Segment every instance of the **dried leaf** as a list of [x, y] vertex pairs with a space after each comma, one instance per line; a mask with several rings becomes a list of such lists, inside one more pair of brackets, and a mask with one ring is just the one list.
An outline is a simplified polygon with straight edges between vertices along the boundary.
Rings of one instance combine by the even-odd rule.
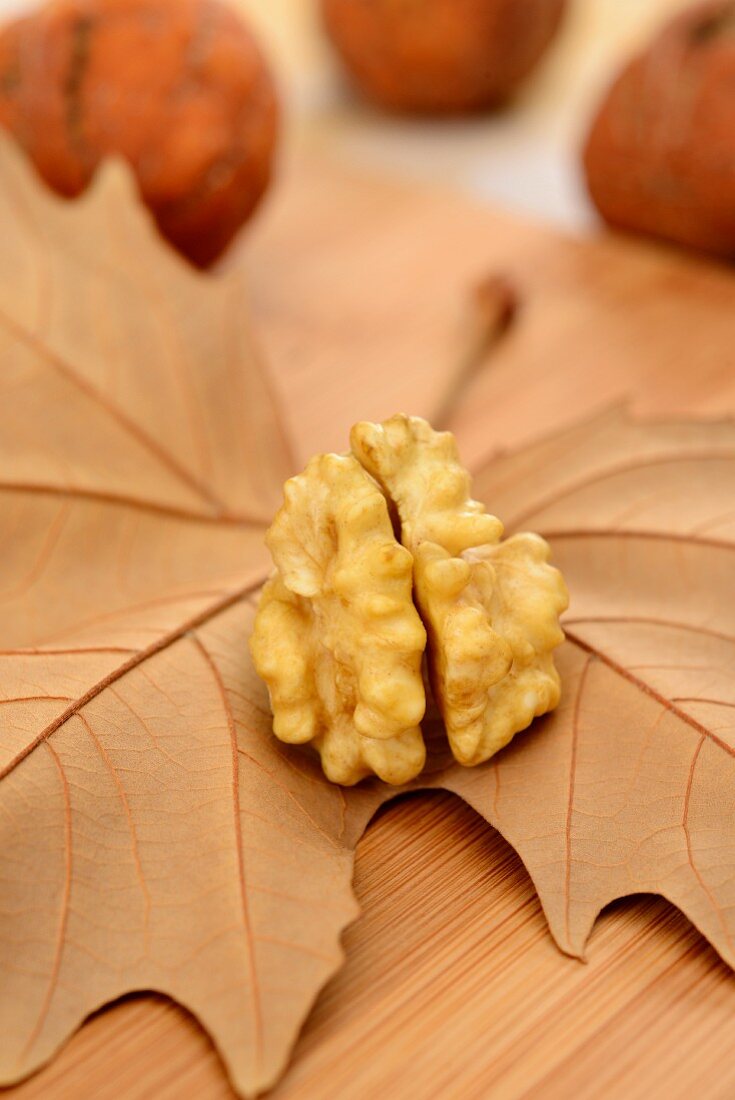
[[735, 427], [730, 423], [635, 424], [618, 410], [486, 469], [475, 490], [515, 527], [536, 529], [551, 541], [555, 561], [565, 573], [572, 596], [559, 663], [565, 690], [562, 708], [496, 761], [489, 774], [457, 773], [446, 786], [460, 794], [500, 830], [520, 854], [535, 883], [556, 940], [565, 951], [580, 955], [598, 912], [613, 899], [640, 892], [660, 893], [683, 911], [732, 967], [735, 961]]
[[[3, 900], [0, 915], [1, 1079], [14, 1080], [41, 1064], [94, 1007], [130, 989], [156, 987], [187, 1003], [216, 1037], [241, 1089], [273, 1079], [313, 995], [338, 962], [338, 932], [355, 911], [349, 886], [351, 861], [331, 836], [344, 827], [342, 795], [295, 776], [310, 795], [311, 814], [267, 764], [240, 713], [245, 704], [225, 686], [247, 651], [245, 637], [220, 660], [220, 613], [242, 601], [268, 568], [263, 536], [291, 464], [264, 373], [258, 368], [238, 280], [209, 280], [193, 274], [160, 246], [134, 201], [124, 169], [113, 166], [79, 204], [60, 203], [38, 188], [12, 149], [3, 145], [0, 161], [0, 350], [3, 362], [3, 400], [0, 404], [0, 487], [4, 510], [0, 734]], [[309, 875], [294, 877], [300, 850], [308, 854]]]
[[[0, 490], [4, 504], [0, 729], [0, 974], [0, 1079], [8, 1084], [43, 1064], [91, 1010], [131, 989], [160, 989], [190, 1009], [214, 1038], [239, 1093], [250, 1096], [276, 1079], [314, 995], [340, 962], [339, 933], [356, 912], [350, 886], [354, 847], [377, 806], [396, 792], [372, 783], [347, 792], [326, 783], [308, 752], [283, 746], [271, 736], [266, 694], [247, 656], [255, 588], [268, 568], [261, 540], [291, 461], [249, 335], [236, 281], [198, 278], [158, 245], [130, 196], [124, 170], [112, 167], [88, 197], [70, 207], [41, 192], [9, 149], [0, 148], [0, 339], [4, 365], [0, 428]], [[566, 692], [562, 707], [486, 766], [463, 771], [438, 749], [418, 786], [455, 790], [506, 835], [530, 869], [559, 945], [579, 954], [600, 906], [630, 891], [653, 890], [675, 901], [733, 966], [735, 829], [735, 622], [735, 427], [727, 424], [638, 426], [617, 411], [487, 467], [474, 489], [510, 526], [537, 528], [550, 539], [573, 596], [560, 665]]]

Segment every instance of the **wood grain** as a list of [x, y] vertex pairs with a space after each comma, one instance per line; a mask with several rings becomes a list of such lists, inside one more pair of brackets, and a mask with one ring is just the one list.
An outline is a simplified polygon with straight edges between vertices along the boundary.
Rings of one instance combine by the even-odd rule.
[[[281, 391], [306, 449], [325, 446], [304, 431], [317, 417], [332, 424], [336, 442], [354, 416], [380, 417], [404, 402], [416, 407], [459, 347], [468, 286], [494, 269], [508, 270], [526, 302], [515, 327], [497, 348], [455, 417], [466, 451], [476, 458], [500, 446], [533, 438], [623, 395], [632, 397], [638, 410], [657, 413], [734, 412], [735, 386], [731, 332], [735, 287], [729, 272], [617, 241], [583, 245], [446, 196], [358, 180], [313, 159], [285, 178], [282, 196], [242, 255], [249, 268], [256, 316], [278, 371]], [[436, 1097], [607, 1096], [726, 1097], [735, 1090], [735, 1068], [726, 1053], [735, 1038], [735, 979], [689, 924], [662, 901], [619, 902], [604, 914], [593, 936], [587, 966], [558, 955], [529, 881], [515, 855], [473, 812], [448, 796], [424, 796], [390, 808], [374, 825], [358, 851], [357, 892], [365, 914], [346, 934], [347, 966], [324, 992], [299, 1042], [294, 1062], [274, 1097]], [[213, 1048], [189, 1017], [160, 998], [134, 998], [96, 1016], [49, 1067], [6, 1095], [15, 1097], [231, 1096]], [[326, 392], [319, 379], [343, 361], [345, 385]]]

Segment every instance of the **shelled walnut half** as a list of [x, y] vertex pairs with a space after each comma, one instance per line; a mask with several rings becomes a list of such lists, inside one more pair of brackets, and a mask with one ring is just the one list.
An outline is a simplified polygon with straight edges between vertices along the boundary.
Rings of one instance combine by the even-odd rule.
[[558, 620], [569, 601], [561, 573], [548, 564], [549, 547], [538, 535], [523, 533], [501, 542], [503, 524], [470, 497], [470, 475], [460, 463], [453, 435], [434, 431], [426, 421], [399, 415], [380, 425], [361, 423], [350, 434], [353, 454], [376, 479], [398, 512], [402, 543], [414, 557], [414, 596], [428, 633], [428, 664], [435, 700], [442, 715], [453, 754], [461, 764], [474, 765], [490, 758], [536, 717], [554, 708], [560, 700], [560, 684], [552, 653], [564, 638]]
[[353, 457], [328, 454], [312, 459], [304, 473], [286, 482], [284, 503], [268, 532], [267, 542], [278, 570], [263, 590], [251, 644], [256, 669], [269, 687], [276, 736], [288, 743], [313, 742], [320, 753], [325, 774], [335, 782], [351, 785], [372, 772], [389, 783], [402, 784], [421, 772], [426, 754], [419, 725], [426, 709], [421, 667], [427, 634], [412, 601], [412, 557], [395, 539], [384, 494]]
[[[351, 430], [351, 456], [324, 455], [312, 460], [304, 473], [286, 483], [284, 503], [266, 537], [278, 570], [264, 588], [251, 643], [256, 669], [269, 686], [276, 737], [292, 743], [314, 742], [328, 778], [349, 785], [373, 772], [390, 783], [404, 783], [421, 772], [425, 757], [420, 725], [425, 705], [420, 663], [425, 649], [429, 678], [456, 760], [469, 766], [487, 760], [535, 718], [557, 706], [561, 691], [552, 651], [564, 639], [558, 620], [568, 602], [562, 574], [548, 564], [549, 546], [535, 534], [518, 534], [502, 542], [503, 524], [470, 497], [470, 475], [460, 464], [454, 439], [417, 418], [395, 416], [381, 425], [360, 423]], [[401, 541], [394, 535], [391, 514]]]

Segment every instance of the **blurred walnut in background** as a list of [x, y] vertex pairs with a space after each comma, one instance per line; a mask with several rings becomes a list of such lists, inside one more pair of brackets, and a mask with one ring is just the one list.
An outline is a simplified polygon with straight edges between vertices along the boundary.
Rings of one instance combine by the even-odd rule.
[[203, 266], [216, 258], [256, 206], [268, 184], [277, 131], [277, 100], [271, 76], [249, 29], [227, 5], [216, 0], [55, 0], [0, 32], [0, 123], [16, 136], [48, 184], [65, 196], [75, 196], [86, 187], [102, 158], [120, 154], [132, 164], [143, 197], [164, 236], [193, 261]]
[[539, 60], [558, 28], [566, 0], [321, 0], [326, 27], [351, 76], [366, 95], [385, 108], [401, 111], [436, 113], [471, 111], [496, 105], [508, 97]]
[[594, 122], [583, 154], [589, 192], [603, 217], [614, 226], [643, 232], [727, 257], [735, 257], [735, 1], [711, 0], [689, 9], [669, 23], [648, 49], [628, 65], [613, 85]]

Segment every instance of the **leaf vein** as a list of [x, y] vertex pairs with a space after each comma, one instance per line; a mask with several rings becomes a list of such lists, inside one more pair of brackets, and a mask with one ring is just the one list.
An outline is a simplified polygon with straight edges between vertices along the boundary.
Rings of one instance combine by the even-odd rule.
[[694, 852], [689, 824], [689, 816], [692, 792], [696, 768], [706, 738], [702, 736], [698, 742], [693, 755], [688, 775], [684, 801], [682, 824], [686, 839], [687, 854], [688, 862], [694, 875], [701, 888], [707, 897], [718, 918], [722, 930], [729, 947], [733, 951], [733, 942], [721, 907], [716, 897], [704, 878], [695, 861]]
[[45, 1022], [58, 981], [67, 929], [72, 872], [72, 832], [71, 803], [69, 785], [62, 763], [56, 751], [51, 744], [47, 742], [47, 747], [51, 755], [60, 778], [64, 810], [64, 832], [65, 856], [64, 879], [60, 909], [59, 921], [52, 964], [46, 989], [37, 1019], [20, 1056], [20, 1062], [25, 1059], [38, 1038]]
[[575, 635], [572, 631], [566, 630], [566, 635], [569, 641], [580, 649], [597, 657], [610, 669], [625, 679], [645, 694], [651, 697], [698, 733], [709, 739], [729, 755], [735, 757], [735, 749], [721, 739], [695, 719], [675, 705], [673, 701], [665, 696], [636, 676], [629, 670], [594, 646]]
[[590, 668], [595, 657], [590, 652], [586, 659], [581, 673], [575, 700], [573, 713], [571, 747], [569, 788], [565, 824], [565, 935], [567, 946], [570, 942], [571, 877], [572, 845], [572, 823], [574, 803], [577, 763], [580, 709]]
[[254, 1077], [259, 1080], [263, 1054], [263, 1026], [259, 995], [259, 984], [255, 948], [255, 937], [252, 925], [246, 883], [245, 862], [240, 808], [239, 773], [239, 759], [237, 745], [237, 732], [233, 713], [219, 668], [198, 635], [192, 633], [192, 641], [199, 651], [210, 671], [219, 694], [226, 719], [231, 744], [234, 823], [238, 873], [243, 924], [247, 942], [247, 952], [253, 1015], [254, 1059]]
[[537, 502], [513, 518], [513, 528], [526, 522], [537, 513], [545, 510], [577, 492], [597, 485], [601, 482], [626, 473], [634, 473], [640, 470], [663, 465], [686, 462], [729, 461], [735, 460], [735, 451], [694, 451], [682, 454], [678, 452], [618, 464], [597, 472], [591, 476], [567, 485]]
[[255, 589], [262, 581], [262, 577], [227, 594], [203, 611], [160, 638], [144, 649], [137, 652], [128, 660], [92, 686], [51, 723], [42, 730], [0, 770], [0, 781], [11, 772], [42, 743], [46, 741], [85, 705], [114, 683], [148, 659], [169, 647], [195, 628], [203, 624], [234, 605]]

